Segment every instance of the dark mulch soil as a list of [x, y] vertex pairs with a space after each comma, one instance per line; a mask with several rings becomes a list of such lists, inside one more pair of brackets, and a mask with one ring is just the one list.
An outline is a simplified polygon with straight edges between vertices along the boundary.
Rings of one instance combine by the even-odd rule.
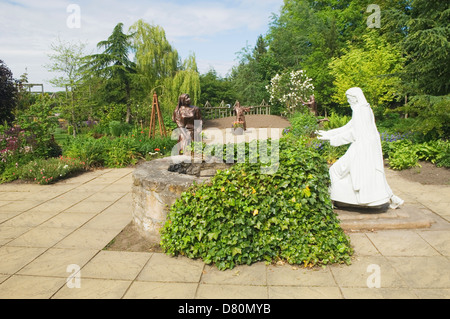
[[[247, 124], [247, 128], [286, 128], [291, 126], [290, 122], [286, 119], [282, 117], [273, 115], [247, 115], [245, 117]], [[217, 128], [222, 129], [231, 128], [232, 124], [236, 119], [235, 117], [228, 117], [224, 118], [217, 119], [211, 120], [206, 120], [204, 123], [204, 128]]]
[[429, 162], [419, 162], [420, 167], [411, 168], [404, 170], [398, 172], [400, 176], [411, 181], [418, 182], [424, 185], [450, 185], [450, 169], [442, 167], [440, 168]]

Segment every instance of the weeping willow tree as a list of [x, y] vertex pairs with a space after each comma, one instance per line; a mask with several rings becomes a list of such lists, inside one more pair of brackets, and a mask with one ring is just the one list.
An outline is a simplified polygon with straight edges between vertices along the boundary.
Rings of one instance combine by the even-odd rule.
[[167, 80], [166, 83], [170, 89], [170, 93], [168, 97], [172, 101], [177, 101], [179, 95], [186, 93], [190, 95], [193, 104], [197, 106], [200, 96], [201, 92], [200, 85], [200, 78], [195, 57], [193, 53], [184, 61], [182, 66], [180, 70], [176, 73], [174, 77]]
[[167, 82], [174, 77], [179, 68], [179, 57], [178, 53], [170, 44], [166, 38], [165, 30], [162, 27], [149, 24], [141, 20], [139, 20], [131, 26], [129, 31], [133, 34], [132, 44], [135, 55], [135, 59], [139, 73], [140, 81], [144, 89], [147, 93], [147, 97], [151, 97], [155, 89], [162, 100], [167, 92]]
[[135, 54], [135, 58], [141, 82], [150, 98], [155, 90], [158, 94], [162, 111], [166, 114], [171, 114], [181, 93], [186, 93], [190, 94], [193, 102], [196, 103], [200, 95], [200, 83], [195, 56], [192, 55], [182, 63], [177, 51], [170, 44], [166, 37], [165, 31], [161, 26], [148, 24], [142, 20], [139, 20], [131, 26], [129, 31], [133, 35], [132, 44]]

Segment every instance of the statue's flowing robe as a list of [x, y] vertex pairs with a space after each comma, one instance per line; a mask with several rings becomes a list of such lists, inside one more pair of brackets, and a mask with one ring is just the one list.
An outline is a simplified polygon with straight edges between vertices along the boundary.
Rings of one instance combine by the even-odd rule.
[[331, 199], [336, 202], [361, 206], [379, 206], [390, 202], [392, 208], [396, 208], [398, 204], [404, 203], [401, 199], [395, 196], [388, 184], [385, 176], [383, 158], [380, 135], [376, 127], [373, 113], [370, 106], [362, 95], [358, 97], [359, 103], [352, 105], [353, 114], [351, 121], [344, 126], [340, 128], [324, 132], [324, 137], [329, 140], [332, 146], [338, 146], [351, 143], [348, 150], [330, 169], [331, 186], [330, 191]]

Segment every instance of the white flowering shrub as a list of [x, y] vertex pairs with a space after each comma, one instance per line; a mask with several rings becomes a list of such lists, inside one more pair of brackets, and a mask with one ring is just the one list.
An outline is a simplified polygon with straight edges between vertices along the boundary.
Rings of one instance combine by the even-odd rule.
[[307, 101], [314, 92], [314, 86], [312, 83], [312, 79], [307, 76], [305, 70], [298, 70], [296, 71], [285, 72], [277, 75], [271, 79], [271, 84], [266, 86], [266, 88], [270, 95], [270, 102], [279, 102], [286, 106], [286, 109], [284, 113], [293, 114], [296, 108], [303, 105], [301, 100]]

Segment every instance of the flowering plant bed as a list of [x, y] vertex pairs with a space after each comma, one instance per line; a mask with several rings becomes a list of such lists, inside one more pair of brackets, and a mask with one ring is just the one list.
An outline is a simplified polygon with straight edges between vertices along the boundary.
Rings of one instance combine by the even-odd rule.
[[31, 181], [41, 185], [45, 185], [53, 183], [61, 179], [66, 178], [76, 173], [83, 171], [86, 163], [78, 159], [70, 158], [62, 156], [58, 158], [42, 159], [35, 160], [18, 168], [18, 175], [19, 179]]

